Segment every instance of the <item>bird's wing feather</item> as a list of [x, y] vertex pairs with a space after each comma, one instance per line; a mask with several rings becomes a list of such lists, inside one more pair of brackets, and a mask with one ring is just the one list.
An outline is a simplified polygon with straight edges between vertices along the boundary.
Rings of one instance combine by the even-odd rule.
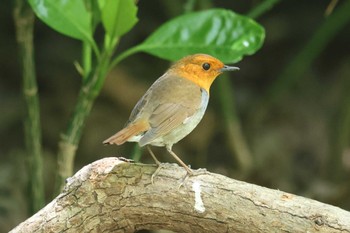
[[[156, 108], [162, 109], [161, 105], [165, 103], [180, 103], [184, 106], [199, 106], [201, 101], [201, 94], [200, 87], [192, 82], [184, 78], [180, 78], [174, 75], [166, 73], [155, 82], [147, 91], [144, 95], [137, 103], [131, 113], [127, 124], [135, 121], [141, 118], [149, 118], [150, 116]], [[163, 84], [166, 82], [166, 85]]]
[[167, 134], [180, 125], [189, 117], [193, 115], [196, 109], [190, 109], [180, 104], [166, 103], [167, 104], [162, 104], [158, 106], [150, 117], [149, 122], [151, 127], [141, 139], [139, 143], [141, 146], [149, 143], [161, 136]]
[[102, 142], [105, 144], [113, 144], [120, 145], [124, 143], [132, 137], [141, 133], [149, 129], [149, 125], [147, 122], [143, 121], [140, 121], [133, 124], [130, 124], [121, 130], [104, 141]]
[[138, 116], [142, 110], [144, 106], [145, 106], [149, 99], [149, 95], [150, 91], [146, 92], [144, 96], [139, 100], [133, 109], [131, 113], [128, 121], [127, 124], [129, 124], [129, 123], [134, 121]]

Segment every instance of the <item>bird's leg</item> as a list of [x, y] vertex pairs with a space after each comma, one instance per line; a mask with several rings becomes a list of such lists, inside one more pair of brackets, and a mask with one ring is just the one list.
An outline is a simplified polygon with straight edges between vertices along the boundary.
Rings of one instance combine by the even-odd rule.
[[150, 154], [154, 160], [158, 167], [154, 173], [152, 174], [151, 179], [151, 183], [154, 184], [154, 177], [156, 177], [156, 176], [160, 171], [162, 169], [162, 165], [156, 157], [152, 150], [151, 150], [150, 146], [147, 146], [147, 149]]
[[176, 159], [178, 163], [184, 167], [187, 172], [188, 175], [193, 175], [193, 173], [189, 167], [172, 151], [172, 146], [168, 146], [168, 144], [166, 147], [168, 152]]
[[150, 147], [151, 146], [147, 146], [147, 149], [150, 154], [154, 160], [157, 165], [160, 166], [161, 164], [154, 154]]

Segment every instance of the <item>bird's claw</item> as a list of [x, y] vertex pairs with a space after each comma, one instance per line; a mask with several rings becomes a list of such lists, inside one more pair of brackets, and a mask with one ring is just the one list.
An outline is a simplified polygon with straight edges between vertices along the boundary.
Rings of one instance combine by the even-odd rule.
[[207, 174], [208, 171], [204, 168], [200, 168], [200, 169], [189, 172], [187, 170], [186, 174], [182, 180], [179, 186], [178, 185], [178, 189], [180, 189], [185, 184], [189, 177], [197, 176]]
[[154, 178], [157, 176], [161, 169], [165, 167], [162, 163], [160, 163], [156, 165], [158, 165], [158, 166], [154, 173], [152, 174], [151, 179], [151, 183], [154, 184]]

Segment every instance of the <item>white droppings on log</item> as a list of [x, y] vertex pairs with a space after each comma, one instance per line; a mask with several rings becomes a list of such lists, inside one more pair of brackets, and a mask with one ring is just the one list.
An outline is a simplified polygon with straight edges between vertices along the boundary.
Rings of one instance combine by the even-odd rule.
[[205, 211], [205, 207], [203, 201], [202, 202], [201, 191], [201, 183], [198, 181], [194, 181], [192, 185], [192, 188], [195, 194], [195, 203], [194, 208], [197, 212], [202, 213]]

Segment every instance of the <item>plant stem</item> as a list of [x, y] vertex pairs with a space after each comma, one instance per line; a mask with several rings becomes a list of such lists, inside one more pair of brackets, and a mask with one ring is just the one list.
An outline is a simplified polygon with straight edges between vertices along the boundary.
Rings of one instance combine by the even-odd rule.
[[91, 71], [92, 61], [92, 48], [90, 44], [90, 43], [84, 41], [83, 44], [82, 50], [83, 50], [82, 54], [83, 60], [83, 68], [84, 72], [83, 75], [84, 79], [87, 78]]
[[141, 158], [142, 154], [142, 151], [140, 147], [137, 143], [135, 143], [132, 154], [132, 160], [135, 160], [133, 161], [139, 162]]
[[273, 8], [274, 5], [280, 1], [281, 0], [266, 0], [251, 10], [247, 15], [247, 16], [255, 19], [259, 17], [266, 12], [272, 8]]
[[185, 4], [184, 5], [184, 13], [188, 13], [193, 12], [196, 2], [196, 0], [187, 0]]
[[34, 15], [31, 9], [27, 3], [27, 1], [21, 0], [15, 0], [14, 19], [16, 27], [16, 33], [18, 46], [21, 59], [23, 86], [23, 93], [26, 106], [25, 133], [25, 138], [26, 148], [28, 156], [30, 177], [30, 192], [31, 204], [30, 208], [32, 214], [36, 212], [45, 204], [44, 192], [42, 151], [41, 150], [41, 137], [40, 114], [39, 99], [37, 89], [36, 77], [34, 61], [33, 42], [33, 33]]
[[[111, 63], [110, 62], [109, 70], [111, 69], [122, 60], [131, 55], [140, 51], [142, 49], [140, 49], [141, 47], [140, 46], [136, 46], [134, 47], [133, 47], [125, 51], [118, 56], [114, 59], [113, 59]], [[140, 45], [142, 46], [142, 44]]]
[[220, 91], [219, 90], [220, 101], [222, 112], [225, 124], [227, 128], [226, 131], [229, 143], [228, 144], [231, 151], [237, 161], [239, 169], [241, 170], [242, 174], [247, 174], [250, 170], [252, 166], [252, 156], [246, 141], [243, 135], [240, 122], [235, 109], [233, 90], [229, 81], [227, 75], [221, 75], [227, 77], [221, 77], [216, 81], [218, 82]]
[[96, 67], [92, 72], [85, 80], [80, 90], [76, 106], [69, 123], [66, 132], [62, 135], [59, 143], [58, 162], [58, 167], [55, 188], [55, 194], [58, 194], [62, 189], [65, 183], [66, 178], [72, 175], [73, 171], [75, 154], [87, 116], [88, 116], [92, 108], [94, 101], [98, 95], [104, 82], [105, 78], [107, 74], [110, 62], [110, 58], [113, 50], [103, 52], [99, 61]]
[[[331, 148], [327, 159], [324, 164], [325, 165], [322, 170], [324, 175], [328, 180], [335, 181], [344, 180], [348, 180], [348, 171], [346, 168], [346, 162], [348, 158], [349, 149], [350, 145], [350, 91], [349, 93], [350, 85], [350, 81], [348, 77], [344, 75], [341, 78], [339, 74], [339, 86], [336, 91], [340, 93], [338, 103], [335, 103], [337, 112], [333, 117], [332, 121], [329, 127], [331, 133], [329, 135]], [[347, 70], [350, 62], [344, 63], [344, 69]], [[340, 73], [344, 72], [341, 67], [337, 73], [342, 74]]]

